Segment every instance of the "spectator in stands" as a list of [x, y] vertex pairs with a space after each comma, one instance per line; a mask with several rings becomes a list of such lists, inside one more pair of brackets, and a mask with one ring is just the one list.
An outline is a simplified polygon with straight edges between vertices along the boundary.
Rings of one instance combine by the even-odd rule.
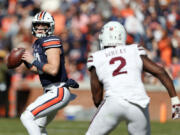
[[[79, 0], [25, 0], [21, 1], [13, 0], [8, 1], [4, 0], [1, 0], [0, 19], [1, 24], [0, 31], [1, 31], [0, 38], [0, 48], [7, 48], [10, 50], [15, 47], [19, 44], [24, 44], [24, 40], [26, 45], [32, 44], [32, 40], [31, 33], [28, 33], [27, 29], [29, 29], [30, 19], [41, 9], [49, 11], [55, 16], [55, 21], [59, 23], [56, 26], [55, 33], [60, 36], [65, 30], [67, 33], [66, 43], [67, 47], [67, 51], [66, 55], [69, 56], [72, 49], [74, 50], [72, 37], [76, 37], [76, 33], [72, 32], [74, 28], [78, 30], [81, 38], [82, 36], [84, 41], [80, 40], [81, 47], [84, 48], [80, 50], [83, 57], [87, 57], [87, 53], [98, 49], [96, 45], [98, 41], [97, 36], [99, 29], [105, 22], [111, 20], [115, 20], [121, 22], [123, 25], [131, 20], [132, 20], [132, 14], [135, 18], [133, 19], [138, 23], [138, 27], [140, 26], [141, 31], [135, 31], [132, 35], [132, 31], [128, 33], [127, 38], [128, 43], [136, 42], [141, 43], [145, 42], [145, 46], [151, 56], [152, 60], [156, 62], [160, 62], [164, 61], [164, 57], [161, 56], [168, 51], [168, 63], [166, 59], [166, 63], [171, 64], [170, 59], [175, 56], [179, 57], [179, 49], [176, 42], [178, 38], [175, 38], [174, 33], [178, 33], [180, 24], [179, 9], [179, 0], [168, 1], [170, 0], [146, 0], [142, 1], [138, 0], [120, 0], [106, 0], [102, 1], [84, 0], [83, 1]], [[172, 43], [172, 55], [170, 52], [170, 48], [164, 50], [159, 48], [159, 40], [162, 35], [158, 27], [159, 24], [166, 32], [168, 37], [173, 37], [170, 42]], [[80, 63], [85, 65], [85, 62]]]
[[158, 43], [158, 47], [160, 52], [160, 56], [163, 63], [165, 63], [166, 66], [170, 66], [172, 63], [172, 48], [170, 39], [167, 34], [167, 31], [166, 31], [162, 29], [158, 32], [161, 32], [162, 36], [161, 34], [162, 37]]
[[9, 115], [8, 116], [9, 110], [9, 104], [8, 95], [10, 83], [10, 74], [7, 67], [5, 63], [5, 59], [7, 52], [4, 50], [0, 50], [0, 117], [3, 116], [8, 117]]

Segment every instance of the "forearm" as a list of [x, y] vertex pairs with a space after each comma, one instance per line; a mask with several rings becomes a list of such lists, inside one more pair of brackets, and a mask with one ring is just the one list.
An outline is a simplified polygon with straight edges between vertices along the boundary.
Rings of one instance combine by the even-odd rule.
[[164, 73], [162, 74], [157, 75], [157, 76], [162, 83], [166, 88], [168, 92], [170, 97], [171, 97], [172, 113], [172, 118], [175, 119], [180, 118], [180, 102], [179, 98], [176, 93], [172, 80], [169, 76], [165, 70], [164, 69]]
[[37, 70], [48, 74], [54, 76], [58, 73], [59, 65], [59, 63], [52, 64], [40, 62], [37, 60], [35, 60], [32, 64], [36, 69], [37, 67]]
[[147, 72], [152, 74], [153, 76], [157, 77], [166, 88], [170, 97], [174, 97], [177, 96], [172, 80], [167, 73], [164, 68], [151, 61], [147, 56], [143, 56], [143, 55], [141, 56], [143, 63], [143, 70]]
[[165, 70], [162, 70], [164, 71], [160, 74], [155, 75], [161, 82], [166, 88], [170, 97], [174, 97], [178, 95], [177, 94], [174, 87], [172, 79], [171, 79]]

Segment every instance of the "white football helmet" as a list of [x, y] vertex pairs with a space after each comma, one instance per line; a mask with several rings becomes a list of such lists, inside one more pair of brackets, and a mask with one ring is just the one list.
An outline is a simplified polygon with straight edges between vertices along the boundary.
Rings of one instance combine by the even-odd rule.
[[122, 24], [116, 21], [111, 21], [107, 23], [106, 23], [101, 30], [101, 33], [99, 34], [100, 48], [100, 49], [104, 49], [106, 47], [112, 46], [125, 45], [126, 41], [126, 33], [125, 29]]
[[[54, 20], [53, 16], [51, 16], [51, 14], [45, 11], [40, 11], [42, 12], [37, 13], [34, 17], [32, 21], [32, 34], [38, 38], [45, 37], [53, 34], [54, 32], [55, 23]], [[35, 29], [36, 24], [40, 24], [38, 23], [48, 24], [48, 28], [49, 29], [45, 30], [45, 34], [36, 34], [36, 27]]]

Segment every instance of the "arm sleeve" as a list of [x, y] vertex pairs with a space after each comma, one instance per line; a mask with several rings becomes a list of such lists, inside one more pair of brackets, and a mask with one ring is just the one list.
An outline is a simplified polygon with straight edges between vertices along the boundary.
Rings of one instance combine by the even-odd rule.
[[139, 55], [147, 55], [146, 51], [143, 46], [139, 45], [135, 45], [137, 46], [137, 50]]
[[93, 54], [91, 54], [88, 58], [87, 63], [87, 67], [89, 71], [90, 71], [92, 67], [95, 67], [95, 62]]
[[56, 37], [51, 37], [43, 41], [42, 45], [45, 49], [54, 48], [58, 48], [62, 47], [62, 45], [60, 39]]

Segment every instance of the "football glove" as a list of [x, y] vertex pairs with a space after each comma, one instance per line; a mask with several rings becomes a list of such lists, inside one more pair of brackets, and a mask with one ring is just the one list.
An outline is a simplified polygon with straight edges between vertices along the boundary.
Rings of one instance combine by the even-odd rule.
[[70, 87], [75, 88], [79, 88], [79, 84], [74, 80], [72, 79], [68, 79], [63, 87]]
[[171, 98], [172, 110], [172, 119], [176, 119], [180, 118], [180, 101], [178, 97], [179, 96], [176, 96]]
[[172, 105], [172, 119], [176, 119], [180, 118], [180, 104], [175, 104], [177, 105]]

